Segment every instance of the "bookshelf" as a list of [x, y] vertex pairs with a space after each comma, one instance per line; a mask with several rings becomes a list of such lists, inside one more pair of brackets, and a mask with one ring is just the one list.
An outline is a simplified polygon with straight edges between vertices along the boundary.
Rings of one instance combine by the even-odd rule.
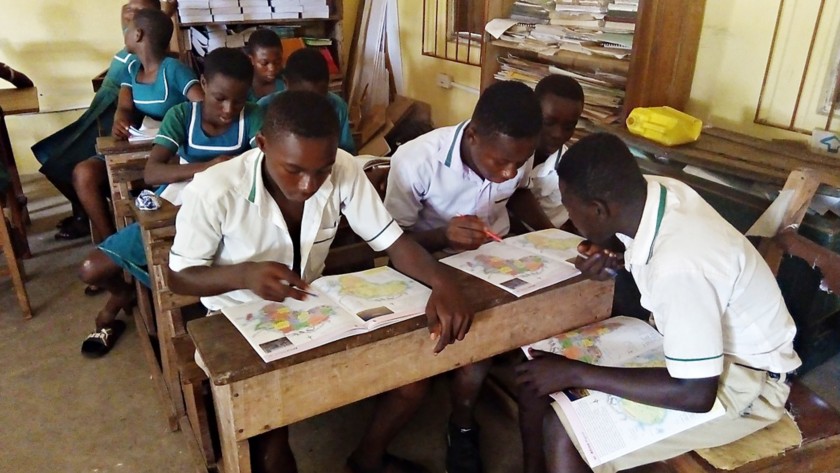
[[[494, 77], [500, 70], [499, 58], [511, 54], [543, 66], [557, 66], [569, 71], [599, 72], [623, 77], [626, 81], [621, 112], [626, 116], [634, 107], [667, 105], [679, 109], [685, 109], [689, 98], [705, 5], [705, 0], [639, 0], [632, 47], [629, 57], [620, 58], [562, 50], [546, 53], [535, 51], [519, 43], [502, 39], [498, 40], [486, 35], [482, 53], [481, 90], [498, 80]], [[485, 0], [488, 19], [509, 18], [514, 0]]]
[[[180, 3], [179, 12], [172, 17], [175, 23], [179, 56], [180, 60], [194, 69], [200, 70], [200, 62], [196, 55], [192, 37], [197, 31], [206, 32], [221, 25], [230, 32], [240, 33], [254, 27], [263, 27], [282, 28], [295, 37], [328, 38], [333, 41], [327, 48], [341, 71], [338, 75], [332, 74], [330, 80], [330, 90], [344, 97], [344, 65], [341, 60], [343, 37], [343, 0], [324, 0], [325, 5], [329, 8], [329, 15], [317, 18], [227, 19], [215, 21], [215, 17], [210, 15], [213, 5], [221, 3], [238, 5], [244, 10], [250, 5], [255, 5], [256, 0], [189, 0]], [[208, 4], [207, 13], [201, 17], [182, 17], [181, 8], [190, 1], [195, 3]], [[287, 0], [263, 0], [266, 5], [271, 4], [275, 11], [280, 4], [291, 3]], [[244, 46], [244, 38], [241, 43], [226, 44], [230, 47]], [[189, 5], [193, 12], [199, 10]], [[305, 0], [300, 3], [310, 2], [313, 0]]]

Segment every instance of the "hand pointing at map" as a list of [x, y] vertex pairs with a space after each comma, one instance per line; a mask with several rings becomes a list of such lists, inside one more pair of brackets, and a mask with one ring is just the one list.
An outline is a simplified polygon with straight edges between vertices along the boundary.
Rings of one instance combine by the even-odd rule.
[[309, 286], [300, 277], [285, 265], [275, 262], [258, 262], [254, 263], [247, 263], [248, 267], [243, 272], [244, 282], [243, 286], [264, 299], [274, 301], [281, 302], [288, 297], [299, 300], [304, 300], [307, 295], [306, 290]]
[[472, 215], [458, 215], [450, 220], [446, 230], [446, 238], [450, 247], [455, 250], [461, 251], [476, 249], [488, 240], [488, 230], [486, 224], [476, 216]]

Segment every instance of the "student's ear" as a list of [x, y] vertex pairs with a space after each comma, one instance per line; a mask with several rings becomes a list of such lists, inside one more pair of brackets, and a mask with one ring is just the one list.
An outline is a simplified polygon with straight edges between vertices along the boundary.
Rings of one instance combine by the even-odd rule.
[[255, 137], [256, 142], [258, 147], [261, 151], [265, 152], [266, 143], [266, 139], [262, 132], [258, 132]]
[[608, 220], [613, 214], [612, 209], [608, 202], [600, 199], [593, 199], [592, 203], [596, 218], [602, 221]]
[[204, 74], [203, 73], [200, 77], [199, 82], [201, 87], [205, 92], [207, 89], [207, 82], [206, 78]]
[[142, 41], [145, 37], [145, 33], [143, 29], [139, 28], [135, 28], [134, 33], [135, 37], [134, 39], [135, 43], [138, 43]]
[[474, 146], [478, 141], [478, 136], [474, 129], [471, 125], [473, 124], [471, 123], [464, 128], [462, 140], [466, 140], [469, 146]]

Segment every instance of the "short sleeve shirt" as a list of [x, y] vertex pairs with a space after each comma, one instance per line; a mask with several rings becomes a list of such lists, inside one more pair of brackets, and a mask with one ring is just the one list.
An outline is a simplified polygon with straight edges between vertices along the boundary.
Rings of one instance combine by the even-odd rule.
[[133, 54], [129, 53], [123, 48], [114, 55], [107, 71], [104, 81], [105, 82], [114, 87], [119, 88], [122, 83], [127, 81], [127, 67], [129, 63], [136, 59], [136, 58]]
[[[183, 204], [176, 220], [176, 234], [170, 255], [170, 268], [175, 271], [196, 266], [231, 265], [246, 262], [275, 261], [292, 268], [294, 263], [294, 246], [279, 208], [264, 186], [262, 167], [265, 156], [259, 149], [253, 149], [235, 159], [217, 165], [197, 174], [182, 194]], [[344, 151], [339, 150], [330, 176], [316, 193], [305, 202], [300, 239], [300, 255], [303, 280], [312, 281], [321, 275], [330, 245], [336, 234], [341, 215], [345, 216], [352, 229], [377, 252], [387, 249], [402, 235], [402, 231], [387, 211], [356, 160]], [[217, 310], [234, 304], [258, 300], [258, 296], [247, 290], [237, 290], [216, 296], [202, 298], [202, 303], [210, 309]]]
[[666, 366], [671, 376], [677, 378], [704, 378], [722, 374], [725, 356], [738, 364], [782, 374], [795, 369], [802, 364], [792, 346], [796, 328], [786, 307], [776, 280], [766, 263], [750, 242], [724, 219], [690, 187], [676, 180], [647, 175], [647, 197], [639, 227], [634, 238], [618, 235], [627, 248], [624, 261], [640, 289], [642, 306], [651, 311], [658, 330], [663, 334]]
[[262, 97], [257, 97], [255, 92], [253, 88], [249, 89], [248, 94], [247, 101], [252, 103], [256, 103], [263, 98], [286, 90], [285, 82], [281, 79], [275, 79], [275, 87], [274, 91]]
[[191, 70], [175, 59], [166, 57], [159, 67], [155, 81], [149, 84], [137, 82], [137, 74], [142, 66], [139, 60], [135, 59], [128, 64], [127, 73], [124, 81], [120, 86], [131, 87], [134, 104], [135, 108], [144, 115], [156, 120], [161, 121], [169, 109], [178, 104], [187, 101], [187, 92], [193, 86], [198, 84], [195, 74]]
[[205, 133], [201, 125], [202, 121], [202, 103], [185, 102], [175, 106], [166, 113], [157, 136], [154, 140], [154, 144], [162, 146], [177, 154], [185, 161], [189, 163], [196, 163], [209, 161], [221, 155], [236, 156], [254, 147], [255, 136], [262, 126], [262, 110], [254, 104], [246, 103], [237, 120], [233, 121], [228, 129], [220, 135], [210, 136]]
[[466, 121], [456, 126], [441, 128], [430, 132], [400, 146], [392, 157], [385, 200], [386, 207], [402, 227], [416, 232], [441, 228], [447, 226], [450, 220], [459, 215], [475, 215], [486, 223], [492, 232], [502, 236], [509, 232], [510, 224], [506, 204], [516, 189], [527, 187], [534, 158], [529, 159], [511, 180], [500, 183], [495, 183], [480, 177], [461, 160], [460, 145]]
[[561, 227], [569, 218], [568, 212], [562, 202], [562, 197], [559, 188], [559, 179], [556, 171], [556, 167], [567, 147], [564, 145], [562, 149], [549, 156], [546, 161], [534, 167], [529, 177], [530, 181], [529, 187], [546, 215], [555, 227]]

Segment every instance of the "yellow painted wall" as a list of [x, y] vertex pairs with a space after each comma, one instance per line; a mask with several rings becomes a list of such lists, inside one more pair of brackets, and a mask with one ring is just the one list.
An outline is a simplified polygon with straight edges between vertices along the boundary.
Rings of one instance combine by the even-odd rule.
[[[767, 139], [787, 139], [806, 140], [809, 136], [753, 123], [771, 44], [780, 0], [707, 0], [688, 112], [702, 119], [704, 123]], [[790, 115], [799, 85], [801, 68], [804, 64], [818, 2], [810, 0], [795, 0], [786, 4], [797, 14], [783, 16], [773, 66], [761, 109], [776, 110], [771, 116], [781, 122]], [[797, 125], [808, 130], [825, 124], [825, 115], [815, 115], [827, 68], [833, 67], [827, 59], [831, 54], [840, 21], [840, 2], [828, 2], [824, 14], [828, 27], [821, 28], [814, 48], [812, 64], [814, 72], [807, 77]], [[835, 119], [835, 128], [840, 125], [840, 119]]]
[[0, 20], [0, 60], [29, 75], [39, 89], [41, 113], [7, 117], [6, 121], [21, 174], [36, 172], [39, 166], [29, 149], [32, 144], [75, 120], [88, 105], [93, 96], [90, 79], [107, 67], [113, 54], [123, 46], [119, 20], [121, 0], [78, 0], [71, 2], [56, 0], [28, 0], [22, 1], [6, 2]]

